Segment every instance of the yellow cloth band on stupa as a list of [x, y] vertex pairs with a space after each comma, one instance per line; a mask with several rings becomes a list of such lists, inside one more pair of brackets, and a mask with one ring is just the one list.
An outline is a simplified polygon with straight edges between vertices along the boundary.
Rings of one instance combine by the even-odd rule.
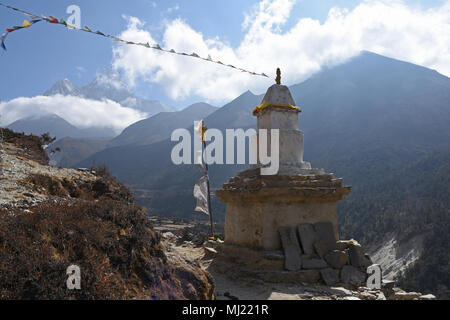
[[253, 111], [253, 113], [254, 115], [259, 113], [263, 111], [265, 109], [269, 107], [275, 107], [288, 109], [292, 110], [296, 110], [300, 112], [301, 112], [300, 108], [296, 106], [290, 105], [275, 104], [268, 102], [263, 102], [262, 104], [257, 106]]

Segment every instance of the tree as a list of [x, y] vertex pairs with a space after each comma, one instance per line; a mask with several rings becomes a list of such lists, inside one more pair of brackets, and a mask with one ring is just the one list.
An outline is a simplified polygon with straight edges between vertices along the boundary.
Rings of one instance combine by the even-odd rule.
[[45, 146], [50, 144], [54, 142], [56, 139], [56, 137], [53, 137], [53, 139], [48, 131], [47, 133], [45, 133], [40, 136], [40, 140], [42, 144], [43, 145]]

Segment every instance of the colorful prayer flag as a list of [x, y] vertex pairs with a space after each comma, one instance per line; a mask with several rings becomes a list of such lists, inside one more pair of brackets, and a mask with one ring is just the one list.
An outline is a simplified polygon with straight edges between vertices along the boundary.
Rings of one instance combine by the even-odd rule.
[[6, 51], [7, 50], [5, 45], [4, 41], [7, 35], [7, 33], [4, 33], [1, 37], [1, 39], [0, 37], [1, 42], [0, 46]]
[[58, 24], [60, 23], [58, 19], [52, 16], [49, 16], [47, 19], [47, 21], [51, 23]]
[[31, 26], [33, 23], [27, 20], [24, 20], [23, 24], [22, 25], [23, 28], [27, 28]]

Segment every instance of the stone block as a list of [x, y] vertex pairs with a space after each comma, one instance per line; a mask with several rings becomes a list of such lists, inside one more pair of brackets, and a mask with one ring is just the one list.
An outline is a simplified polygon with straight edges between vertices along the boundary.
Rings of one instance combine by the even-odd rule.
[[423, 295], [419, 297], [419, 300], [436, 300], [436, 296], [435, 296], [431, 294], [426, 294], [428, 295]]
[[317, 237], [314, 228], [315, 227], [311, 224], [302, 224], [298, 225], [297, 230], [303, 252], [306, 254], [314, 254], [314, 244], [317, 240]]
[[342, 251], [346, 251], [344, 250], [348, 249], [348, 246], [351, 244], [359, 245], [358, 242], [352, 239], [350, 240], [341, 240], [337, 241], [338, 250]]
[[361, 267], [366, 268], [372, 265], [372, 262], [368, 256], [364, 254], [364, 252], [361, 246], [353, 244], [349, 244], [348, 249], [350, 261], [350, 264], [355, 267]]
[[285, 257], [282, 251], [281, 251], [275, 250], [277, 251], [267, 251], [264, 255], [264, 259], [271, 260], [284, 260], [285, 258]]
[[360, 301], [361, 299], [357, 297], [351, 296], [346, 297], [342, 298], [345, 300], [356, 301]]
[[360, 292], [358, 293], [358, 297], [362, 300], [376, 300], [377, 298], [377, 296], [372, 294], [368, 292], [363, 291], [365, 292]]
[[328, 268], [328, 266], [326, 262], [322, 259], [303, 259], [302, 262], [302, 268], [305, 269], [323, 269]]
[[322, 241], [325, 247], [326, 253], [338, 249], [337, 244], [337, 239], [335, 238], [335, 234], [333, 224], [330, 222], [320, 222], [314, 224], [314, 228], [318, 241]]
[[335, 270], [331, 268], [328, 268], [320, 270], [320, 272], [322, 279], [325, 283], [325, 284], [329, 286], [333, 286], [339, 283], [339, 279], [338, 272]]
[[396, 281], [392, 280], [383, 279], [382, 282], [382, 289], [393, 290], [393, 289], [395, 286], [395, 282]]
[[349, 258], [347, 253], [343, 251], [335, 250], [333, 250], [325, 255], [324, 259], [332, 268], [337, 269], [341, 269], [344, 265], [348, 264]]
[[395, 295], [395, 299], [398, 300], [416, 300], [420, 298], [421, 297], [421, 293], [413, 292], [396, 292]]
[[215, 257], [218, 253], [216, 249], [208, 247], [204, 247], [204, 249], [205, 253], [204, 258], [207, 259]]
[[328, 251], [327, 247], [324, 241], [323, 240], [319, 240], [314, 243], [314, 248], [316, 252], [319, 256], [319, 257], [324, 258]]
[[300, 270], [302, 265], [301, 256], [302, 252], [299, 245], [297, 237], [295, 227], [280, 227], [279, 232], [281, 239], [282, 246], [284, 251], [285, 259], [285, 269], [291, 271], [296, 271]]
[[341, 281], [346, 284], [350, 284], [355, 286], [359, 286], [365, 284], [366, 276], [366, 274], [360, 271], [356, 268], [353, 266], [346, 265], [342, 267], [341, 276]]

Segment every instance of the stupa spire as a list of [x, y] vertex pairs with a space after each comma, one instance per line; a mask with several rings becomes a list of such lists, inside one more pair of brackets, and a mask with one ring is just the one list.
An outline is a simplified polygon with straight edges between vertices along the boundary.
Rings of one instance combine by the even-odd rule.
[[276, 82], [276, 84], [280, 85], [281, 83], [281, 72], [280, 68], [277, 68], [276, 72], [277, 76], [275, 80]]

